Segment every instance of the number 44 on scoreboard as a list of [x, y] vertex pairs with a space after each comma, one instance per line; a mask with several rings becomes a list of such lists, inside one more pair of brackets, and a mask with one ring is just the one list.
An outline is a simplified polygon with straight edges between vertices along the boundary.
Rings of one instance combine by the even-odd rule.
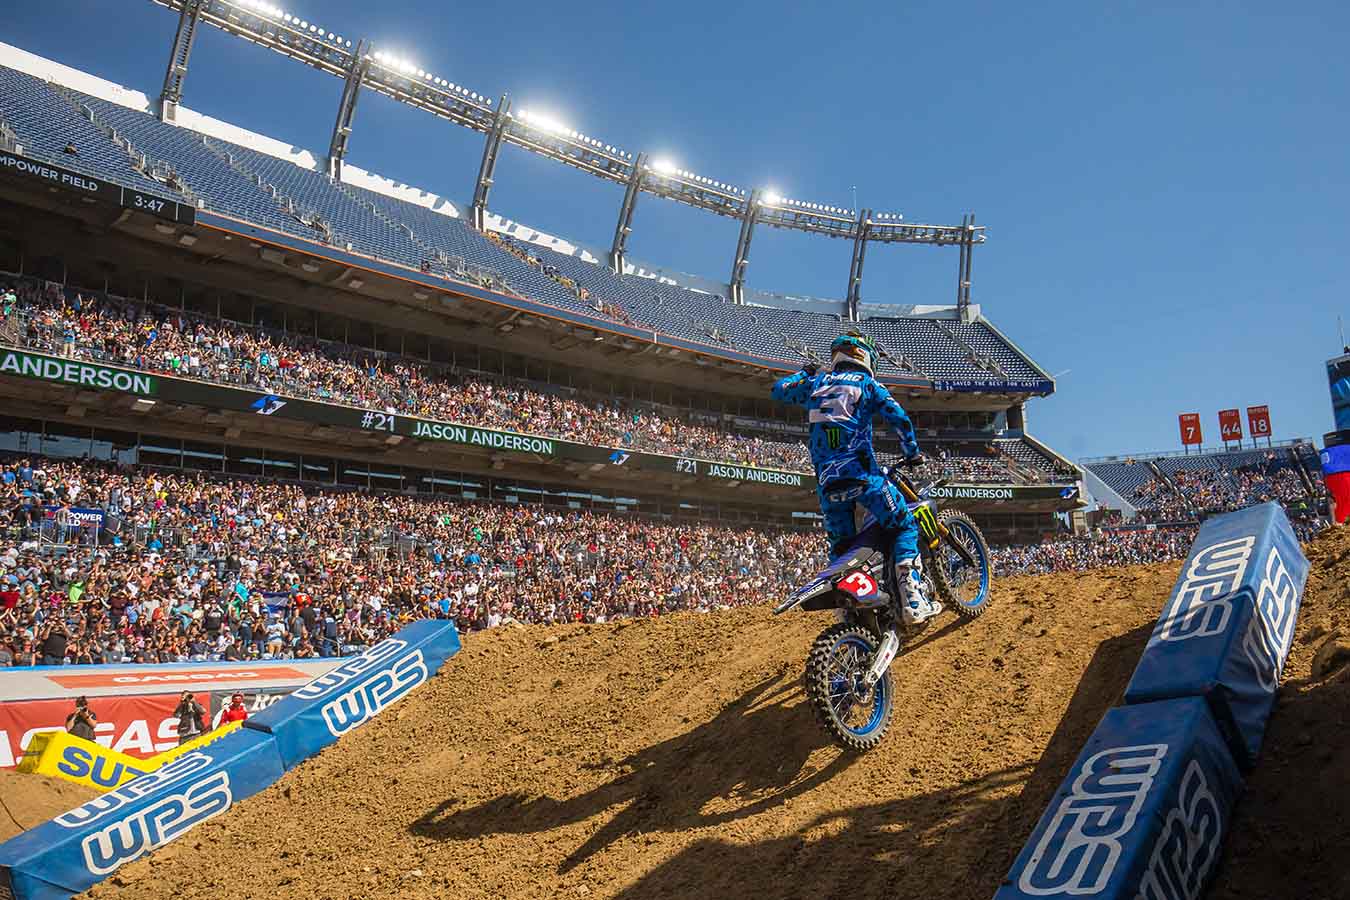
[[1218, 415], [1220, 428], [1221, 438], [1225, 443], [1236, 442], [1240, 444], [1243, 438], [1243, 432], [1239, 410], [1235, 408], [1218, 411]]

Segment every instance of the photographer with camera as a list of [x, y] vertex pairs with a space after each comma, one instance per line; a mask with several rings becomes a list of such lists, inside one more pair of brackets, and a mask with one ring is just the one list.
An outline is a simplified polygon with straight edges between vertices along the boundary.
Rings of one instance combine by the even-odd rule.
[[179, 721], [178, 730], [179, 746], [206, 732], [204, 716], [206, 711], [202, 705], [196, 701], [194, 695], [189, 691], [183, 691], [179, 702], [174, 711]]
[[81, 696], [75, 700], [75, 709], [66, 717], [65, 726], [67, 732], [74, 736], [91, 742], [95, 741], [95, 726], [97, 722], [97, 716], [88, 706], [87, 697]]
[[41, 665], [64, 665], [70, 639], [64, 622], [57, 621], [50, 625], [43, 634], [40, 646]]

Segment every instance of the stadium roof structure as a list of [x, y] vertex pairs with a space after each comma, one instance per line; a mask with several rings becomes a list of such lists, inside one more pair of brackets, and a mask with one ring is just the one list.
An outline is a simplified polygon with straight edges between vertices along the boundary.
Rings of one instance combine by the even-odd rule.
[[500, 148], [504, 142], [626, 187], [609, 253], [609, 266], [622, 274], [638, 196], [646, 193], [741, 221], [728, 286], [730, 300], [742, 303], [751, 242], [757, 224], [850, 240], [853, 244], [845, 303], [846, 318], [858, 320], [864, 262], [868, 244], [889, 243], [955, 246], [959, 250], [956, 305], [963, 317], [970, 306], [973, 247], [985, 241], [985, 230], [970, 213], [957, 225], [907, 223], [902, 215], [785, 198], [767, 190], [745, 188], [697, 174], [581, 132], [536, 111], [513, 108], [508, 94], [495, 103], [485, 94], [421, 68], [413, 62], [375, 47], [367, 40], [303, 18], [263, 0], [151, 0], [180, 14], [157, 108], [161, 119], [173, 121], [182, 98], [192, 50], [200, 25], [205, 23], [345, 81], [325, 162], [330, 177], [339, 178], [355, 122], [356, 103], [365, 88], [486, 136], [471, 208], [474, 226], [483, 229]]
[[[72, 210], [72, 204], [119, 202], [102, 226], [212, 260], [262, 268], [329, 289], [349, 290], [349, 302], [435, 303], [455, 317], [471, 317], [503, 334], [524, 324], [557, 335], [557, 343], [600, 341], [622, 357], [671, 362], [682, 359], [732, 377], [722, 389], [760, 393], [764, 374], [793, 369], [819, 352], [845, 327], [860, 328], [884, 348], [877, 375], [889, 385], [907, 390], [907, 403], [944, 393], [944, 405], [976, 410], [1054, 392], [1054, 380], [971, 306], [965, 319], [949, 307], [915, 308], [913, 315], [868, 317], [846, 327], [838, 314], [727, 302], [717, 285], [690, 288], [630, 265], [618, 273], [575, 245], [486, 213], [483, 228], [473, 227], [455, 204], [424, 190], [390, 181], [351, 165], [333, 178], [317, 155], [180, 106], [171, 123], [154, 116], [147, 95], [7, 45], [0, 44], [0, 170], [25, 197]], [[78, 190], [53, 195], [41, 173], [63, 170], [108, 181], [97, 198]], [[78, 155], [62, 151], [71, 140], [79, 144]]]

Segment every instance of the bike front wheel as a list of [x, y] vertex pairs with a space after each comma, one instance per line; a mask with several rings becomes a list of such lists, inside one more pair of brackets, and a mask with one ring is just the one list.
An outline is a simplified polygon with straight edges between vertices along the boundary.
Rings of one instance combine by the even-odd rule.
[[[938, 514], [938, 521], [946, 528], [948, 535], [934, 551], [931, 568], [933, 581], [941, 597], [962, 617], [972, 619], [982, 615], [989, 607], [992, 578], [990, 551], [981, 531], [972, 519], [964, 513], [953, 510], [944, 510]], [[954, 544], [959, 544], [974, 563], [969, 562]]]

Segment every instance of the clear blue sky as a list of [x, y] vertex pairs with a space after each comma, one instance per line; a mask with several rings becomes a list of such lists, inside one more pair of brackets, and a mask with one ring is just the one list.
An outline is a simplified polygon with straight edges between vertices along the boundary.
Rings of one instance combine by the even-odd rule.
[[[971, 209], [990, 227], [990, 241], [975, 253], [973, 296], [986, 315], [1059, 379], [1059, 393], [1028, 408], [1031, 430], [1071, 457], [1177, 446], [1176, 412], [1199, 411], [1210, 443], [1217, 439], [1217, 409], [1269, 403], [1276, 436], [1319, 435], [1333, 427], [1322, 361], [1339, 351], [1336, 323], [1350, 287], [1345, 211], [1349, 208], [1350, 11], [1340, 3], [1124, 5], [1048, 4], [740, 3], [443, 4], [424, 0], [286, 0], [282, 8], [352, 37], [363, 35], [454, 82], [543, 111], [607, 142], [664, 156], [708, 177], [822, 203], [850, 205], [855, 184], [860, 204], [903, 213], [911, 221], [954, 222]], [[186, 86], [185, 105], [300, 146], [325, 151], [340, 82], [207, 27], [199, 38]], [[153, 95], [158, 91], [177, 16], [145, 0], [49, 0], [8, 9], [4, 40]], [[482, 139], [370, 93], [361, 100], [349, 159], [365, 168], [460, 199], [470, 196]], [[622, 189], [507, 148], [491, 204], [502, 214], [580, 241], [608, 246]], [[638, 258], [725, 280], [737, 223], [646, 197], [640, 202], [631, 252]], [[747, 278], [753, 288], [841, 297], [850, 248], [843, 242], [760, 229]], [[869, 255], [863, 298], [874, 302], [952, 302], [955, 251], [877, 246]]]

